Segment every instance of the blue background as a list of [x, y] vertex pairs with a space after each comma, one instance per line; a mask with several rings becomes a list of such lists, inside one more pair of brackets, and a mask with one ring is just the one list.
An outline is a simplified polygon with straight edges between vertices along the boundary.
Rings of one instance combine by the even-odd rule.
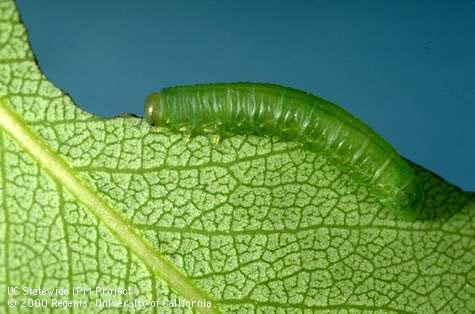
[[364, 121], [395, 146], [402, 155], [424, 166], [465, 189], [475, 191], [475, 1], [395, 1], [391, 3], [384, 1], [260, 1], [65, 1], [55, 0], [43, 1], [19, 0], [18, 5], [22, 18], [28, 29], [31, 43], [41, 67], [50, 80], [69, 93], [82, 108], [102, 116], [111, 116], [126, 112], [142, 115], [143, 101], [148, 93], [170, 85], [220, 81], [262, 81], [279, 83], [315, 93], [340, 105]]

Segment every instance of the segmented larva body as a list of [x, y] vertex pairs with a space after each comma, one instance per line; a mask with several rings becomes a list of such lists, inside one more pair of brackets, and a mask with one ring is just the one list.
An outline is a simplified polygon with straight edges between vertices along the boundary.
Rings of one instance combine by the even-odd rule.
[[276, 136], [285, 140], [300, 142], [306, 149], [322, 152], [358, 180], [369, 184], [385, 204], [393, 208], [398, 216], [408, 219], [414, 219], [418, 216], [423, 198], [423, 191], [410, 167], [387, 142], [362, 122], [341, 108], [321, 98], [302, 91], [273, 84], [255, 83], [215, 83], [166, 88], [149, 96], [145, 104], [145, 117], [150, 123], [180, 131], [186, 130], [189, 134], [215, 133], [225, 136], [232, 134], [247, 134]]

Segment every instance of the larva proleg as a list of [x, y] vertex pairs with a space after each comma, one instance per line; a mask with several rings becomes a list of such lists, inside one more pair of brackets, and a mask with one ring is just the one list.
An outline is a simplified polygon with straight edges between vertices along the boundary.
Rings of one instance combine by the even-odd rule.
[[192, 135], [212, 132], [224, 136], [228, 134], [247, 134], [276, 136], [286, 140], [299, 142], [309, 149], [323, 151], [328, 157], [358, 180], [368, 185], [381, 198], [384, 203], [392, 208], [397, 216], [412, 220], [418, 217], [424, 195], [423, 191], [414, 173], [407, 163], [388, 143], [365, 124], [338, 106], [319, 97], [302, 91], [273, 84], [239, 82], [241, 83], [225, 83], [203, 84], [166, 88], [149, 96], [145, 103], [145, 117], [148, 122], [161, 126], [165, 126], [177, 131], [185, 129]]

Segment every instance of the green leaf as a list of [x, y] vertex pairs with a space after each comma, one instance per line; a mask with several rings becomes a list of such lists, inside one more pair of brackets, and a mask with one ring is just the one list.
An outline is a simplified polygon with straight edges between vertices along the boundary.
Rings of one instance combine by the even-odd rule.
[[[426, 219], [413, 222], [400, 221], [363, 185], [359, 184], [320, 154], [311, 153], [290, 142], [279, 142], [276, 138], [235, 136], [213, 145], [213, 136], [197, 136], [186, 143], [181, 135], [151, 127], [141, 119], [130, 116], [101, 119], [79, 109], [68, 96], [52, 85], [39, 70], [28, 45], [26, 33], [12, 1], [0, 1], [0, 246], [0, 313], [33, 312], [136, 312], [137, 308], [96, 308], [96, 299], [109, 300], [208, 299], [213, 307], [193, 307], [198, 312], [308, 313], [318, 311], [475, 312], [475, 198], [473, 193], [464, 192], [421, 167], [414, 168], [426, 191], [424, 210]], [[77, 287], [134, 288], [133, 295], [112, 297], [95, 293], [72, 295], [72, 289]], [[66, 288], [70, 295], [9, 295], [7, 287]], [[89, 307], [54, 307], [53, 299], [87, 301]], [[48, 310], [40, 307], [21, 308], [21, 301], [27, 299], [46, 299]], [[191, 312], [190, 308], [147, 307], [144, 312]]]

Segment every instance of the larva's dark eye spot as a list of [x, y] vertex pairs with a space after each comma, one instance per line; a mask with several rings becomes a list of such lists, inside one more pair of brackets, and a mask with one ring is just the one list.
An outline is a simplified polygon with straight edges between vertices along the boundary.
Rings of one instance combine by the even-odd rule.
[[378, 195], [379, 199], [393, 209], [396, 215], [409, 221], [418, 218], [424, 193], [411, 168], [388, 143], [365, 124], [341, 108], [319, 97], [301, 91], [273, 84], [241, 82], [243, 83], [225, 83], [203, 84], [165, 88], [159, 93], [150, 94], [145, 103], [145, 119], [155, 125], [166, 125], [172, 129], [190, 134], [207, 133], [210, 129], [222, 137], [232, 134], [248, 134], [280, 137], [284, 140], [297, 141], [309, 150], [317, 149], [363, 184], [367, 185]]
[[150, 95], [149, 95], [146, 100], [144, 106], [144, 117], [147, 122], [154, 125], [158, 125], [159, 112], [160, 100], [160, 94], [158, 93], [154, 93]]

